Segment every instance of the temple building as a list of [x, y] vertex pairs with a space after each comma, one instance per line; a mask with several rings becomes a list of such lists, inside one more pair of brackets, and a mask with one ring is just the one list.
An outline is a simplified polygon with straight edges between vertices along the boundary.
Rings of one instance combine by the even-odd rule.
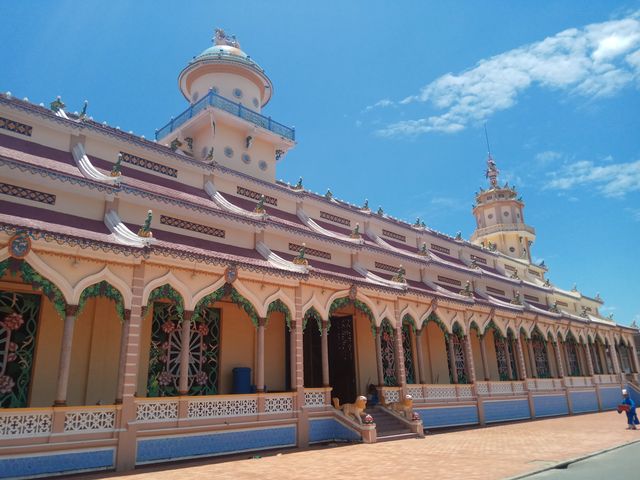
[[[295, 130], [263, 113], [273, 94], [272, 80], [232, 37], [217, 29], [212, 46], [193, 58], [177, 77], [187, 108], [157, 130], [153, 141], [92, 120], [86, 108], [73, 114], [59, 97], [46, 107], [7, 94], [0, 94], [0, 479], [96, 470], [127, 470], [144, 464], [213, 455], [291, 447], [336, 440], [374, 442], [390, 433], [420, 436], [427, 429], [581, 413], [616, 408], [621, 386], [638, 382], [638, 358], [633, 338], [638, 329], [617, 324], [601, 314], [603, 299], [553, 284], [546, 265], [531, 262], [535, 230], [525, 222], [525, 204], [514, 188], [501, 183], [497, 163], [489, 156], [486, 166], [487, 187], [476, 193], [473, 214], [478, 225], [470, 240], [435, 232], [422, 222], [406, 223], [378, 211], [307, 191], [301, 180], [293, 186], [275, 180], [277, 165], [296, 144]], [[369, 395], [368, 416], [350, 418], [332, 404], [354, 403], [360, 395]], [[384, 405], [370, 405], [376, 396]]]

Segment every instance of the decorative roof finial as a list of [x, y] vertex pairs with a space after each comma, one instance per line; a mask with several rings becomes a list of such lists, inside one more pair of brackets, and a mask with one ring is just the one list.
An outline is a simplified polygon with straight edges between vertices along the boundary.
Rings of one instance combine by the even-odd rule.
[[55, 112], [57, 112], [65, 108], [66, 106], [59, 95], [58, 95], [54, 101], [50, 103], [50, 109]]
[[370, 210], [369, 206], [369, 202], [368, 199], [365, 199], [363, 206], [361, 209], [361, 210], [368, 211]]
[[330, 189], [331, 188], [328, 188], [326, 193], [325, 194], [325, 198], [329, 200], [332, 200], [333, 198], [333, 194]]
[[354, 239], [360, 239], [361, 237], [360, 228], [359, 223], [356, 223], [354, 228], [350, 236]]
[[264, 205], [265, 203], [266, 198], [264, 194], [262, 194], [259, 199], [254, 210], [255, 213], [265, 214], [266, 212]]
[[398, 269], [392, 280], [393, 281], [401, 283], [406, 283], [406, 277], [405, 279], [406, 272], [405, 267], [404, 269], [403, 265], [399, 265]]
[[151, 228], [152, 214], [152, 210], [148, 210], [147, 216], [144, 223], [138, 232], [138, 236], [143, 237], [153, 237], [150, 226]]
[[305, 257], [306, 249], [306, 244], [302, 243], [297, 256], [292, 260], [293, 263], [297, 265], [302, 265], [306, 266], [308, 265], [308, 261]]
[[123, 158], [123, 154], [121, 153], [120, 152], [110, 174], [113, 177], [117, 177], [121, 175], [121, 165]]
[[224, 30], [220, 28], [216, 28], [215, 31], [214, 36], [212, 39], [214, 45], [224, 45], [234, 47], [239, 49], [240, 45], [237, 40], [235, 35], [227, 35]]
[[303, 184], [303, 177], [301, 176], [298, 181], [294, 188], [296, 190], [302, 190], [304, 189]]
[[490, 181], [491, 188], [498, 188], [498, 184], [497, 179], [499, 171], [493, 159], [491, 154], [490, 147], [486, 125], [485, 121], [484, 127], [487, 146], [488, 152], [487, 165], [487, 169], [485, 175]]

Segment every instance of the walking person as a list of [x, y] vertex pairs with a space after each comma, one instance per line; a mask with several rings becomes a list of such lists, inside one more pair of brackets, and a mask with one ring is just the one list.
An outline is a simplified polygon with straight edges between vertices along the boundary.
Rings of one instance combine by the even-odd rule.
[[627, 416], [628, 425], [627, 429], [631, 429], [636, 430], [639, 422], [636, 412], [636, 406], [634, 400], [630, 398], [628, 391], [623, 388], [622, 393], [624, 398], [621, 403], [618, 407], [618, 413], [622, 413], [624, 410]]

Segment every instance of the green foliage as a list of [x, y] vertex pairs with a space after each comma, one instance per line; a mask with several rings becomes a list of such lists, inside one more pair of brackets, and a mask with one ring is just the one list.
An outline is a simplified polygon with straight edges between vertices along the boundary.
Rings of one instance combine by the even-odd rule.
[[124, 300], [122, 295], [119, 291], [106, 281], [102, 281], [86, 288], [82, 293], [79, 300], [77, 315], [79, 316], [86, 305], [87, 301], [92, 298], [99, 297], [107, 298], [115, 303], [116, 311], [121, 321], [124, 322], [125, 311], [124, 304]]

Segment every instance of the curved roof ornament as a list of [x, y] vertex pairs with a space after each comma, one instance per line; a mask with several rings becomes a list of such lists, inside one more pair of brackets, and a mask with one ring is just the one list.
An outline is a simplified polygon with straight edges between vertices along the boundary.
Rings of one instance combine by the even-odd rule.
[[212, 39], [214, 45], [224, 45], [229, 46], [240, 49], [240, 45], [237, 40], [235, 35], [227, 35], [224, 30], [220, 28], [216, 28], [214, 33], [214, 37]]

